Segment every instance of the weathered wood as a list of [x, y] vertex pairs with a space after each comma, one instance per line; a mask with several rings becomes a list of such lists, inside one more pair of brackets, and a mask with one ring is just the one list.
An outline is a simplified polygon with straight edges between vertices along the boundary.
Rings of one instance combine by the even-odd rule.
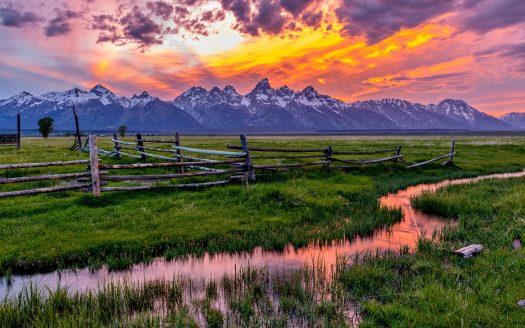
[[242, 157], [246, 156], [246, 154], [241, 152], [233, 152], [223, 151], [213, 150], [201, 149], [193, 148], [178, 146], [175, 145], [171, 147], [177, 150], [181, 150], [197, 153], [209, 154], [216, 155], [220, 155], [231, 156]]
[[218, 171], [204, 172], [197, 172], [178, 174], [180, 173], [170, 174], [165, 174], [143, 175], [126, 175], [106, 176], [102, 176], [101, 180], [110, 181], [121, 181], [144, 180], [158, 180], [167, 179], [182, 178], [200, 176], [221, 175], [225, 174], [243, 172], [240, 170], [216, 170]]
[[116, 138], [116, 134], [114, 134], [114, 139], [113, 137], [112, 142], [122, 144], [136, 146], [136, 143], [134, 142], [128, 142], [119, 140]]
[[254, 166], [253, 166], [250, 154], [250, 149], [249, 149], [247, 140], [246, 135], [242, 134], [241, 133], [240, 138], [240, 139], [242, 150], [246, 155], [245, 158], [245, 166], [244, 168], [246, 177], [248, 182], [254, 182], [256, 178], [255, 177]]
[[294, 155], [272, 156], [261, 156], [257, 155], [255, 156], [251, 156], [252, 159], [302, 159], [321, 158], [325, 156], [322, 154], [318, 154], [320, 155], [300, 155], [292, 156]]
[[194, 165], [209, 165], [230, 164], [239, 163], [238, 161], [232, 160], [226, 160], [222, 161], [217, 161], [212, 163], [208, 162], [183, 162], [161, 163], [147, 163], [125, 164], [119, 164], [103, 165], [99, 165], [100, 169], [125, 169], [144, 168], [167, 167], [189, 166]]
[[73, 160], [71, 161], [64, 161], [48, 162], [32, 163], [10, 164], [4, 164], [0, 165], [0, 169], [10, 169], [31, 168], [41, 167], [60, 166], [75, 165], [82, 164], [86, 164], [90, 163], [90, 160]]
[[52, 180], [58, 180], [74, 178], [90, 176], [90, 172], [81, 172], [79, 173], [54, 174], [50, 175], [32, 176], [9, 178], [0, 178], [0, 184], [7, 184], [27, 182], [37, 181]]
[[218, 181], [198, 183], [184, 184], [157, 185], [135, 186], [110, 187], [104, 187], [100, 189], [104, 192], [109, 191], [131, 191], [144, 190], [164, 188], [187, 189], [193, 189], [201, 187], [205, 187], [216, 186], [226, 184], [230, 182], [228, 179], [223, 181]]
[[158, 140], [146, 139], [141, 140], [145, 143], [166, 143], [173, 144], [176, 142], [173, 140]]
[[[181, 140], [180, 135], [177, 131], [175, 134], [175, 146], [180, 147], [181, 147]], [[181, 151], [182, 150], [178, 149], [176, 151], [176, 156], [178, 160], [178, 162], [182, 162], [182, 156]], [[179, 170], [179, 173], [184, 173], [184, 167], [180, 166], [178, 170]]]
[[385, 149], [383, 150], [363, 151], [349, 151], [343, 152], [345, 151], [333, 151], [332, 154], [335, 155], [363, 155], [374, 154], [392, 152], [394, 152], [398, 149]]
[[[398, 145], [398, 147], [395, 153], [396, 157], [397, 156], [401, 155], [401, 151], [402, 145]], [[397, 158], [392, 161], [396, 162], [398, 161], [398, 158]]]
[[[171, 153], [175, 154], [175, 157], [181, 161], [183, 160], [181, 159], [188, 159], [198, 161], [212, 162], [216, 162], [219, 160], [208, 159], [182, 155], [180, 154], [180, 150], [164, 149], [148, 147], [144, 146], [143, 148], [146, 150], [161, 152]], [[236, 157], [229, 157], [232, 158], [238, 158], [238, 156], [234, 156]], [[151, 153], [147, 153], [148, 155]]]
[[359, 161], [360, 164], [366, 164], [377, 163], [387, 161], [396, 160], [403, 157], [405, 155], [396, 155], [392, 156], [383, 158]]
[[142, 158], [141, 156], [130, 154], [125, 152], [119, 151], [118, 154], [121, 155], [133, 158]]
[[461, 255], [465, 258], [469, 258], [483, 250], [483, 246], [479, 244], [473, 244], [459, 249], [454, 252]]
[[407, 170], [408, 169], [412, 168], [417, 167], [431, 163], [441, 159], [449, 157], [454, 154], [446, 154], [426, 161], [413, 164], [409, 166], [407, 166]]
[[121, 154], [120, 156], [119, 152], [121, 149], [119, 141], [116, 133], [113, 133], [113, 138], [112, 140], [114, 143], [115, 158], [119, 159], [121, 158]]
[[318, 162], [290, 164], [257, 164], [253, 165], [254, 169], [270, 169], [289, 168], [302, 167], [307, 166], [324, 165], [330, 163], [330, 161], [318, 161]]
[[455, 154], [455, 142], [456, 144], [455, 138], [453, 141], [452, 139], [451, 147], [450, 156], [449, 160], [443, 163], [443, 165], [448, 166], [452, 164], [453, 163], [453, 159]]
[[140, 154], [141, 152], [141, 158], [143, 162], [146, 162], [147, 158], [146, 154], [144, 152], [142, 137], [140, 133], [136, 134], [136, 142], [137, 150]]
[[[250, 147], [250, 151], [254, 151], [275, 152], [324, 152], [325, 149], [297, 149], [277, 148], [270, 148], [254, 147]], [[232, 145], [227, 145], [228, 150], [229, 149], [242, 149], [242, 146]]]
[[21, 120], [20, 113], [17, 113], [17, 136], [18, 134], [17, 141], [17, 149], [20, 149], [21, 139]]
[[369, 164], [382, 162], [396, 160], [401, 158], [405, 155], [393, 155], [395, 156], [383, 157], [385, 158], [371, 159], [364, 160], [350, 159], [339, 159], [332, 157], [329, 158], [330, 160], [340, 162], [346, 163], [361, 164]]
[[326, 165], [328, 165], [328, 167], [331, 163], [332, 161], [330, 159], [332, 156], [333, 150], [331, 145], [329, 145], [326, 149], [324, 153], [324, 159], [329, 161], [330, 163]]
[[76, 128], [75, 134], [76, 142], [78, 145], [78, 150], [81, 151], [82, 151], [82, 142], [81, 138], [80, 129], [79, 125], [78, 116], [76, 112], [74, 105], [73, 107], [74, 118], [75, 124], [75, 130]]
[[100, 196], [100, 175], [99, 168], [98, 153], [98, 149], [95, 135], [89, 135], [90, 159], [90, 167], [92, 183], [92, 191], [94, 196], [96, 197]]
[[0, 198], [13, 197], [18, 196], [31, 195], [43, 193], [48, 193], [61, 191], [74, 190], [78, 190], [91, 187], [91, 184], [76, 184], [74, 185], [61, 186], [42, 188], [32, 189], [26, 190], [14, 191], [4, 192], [0, 192]]

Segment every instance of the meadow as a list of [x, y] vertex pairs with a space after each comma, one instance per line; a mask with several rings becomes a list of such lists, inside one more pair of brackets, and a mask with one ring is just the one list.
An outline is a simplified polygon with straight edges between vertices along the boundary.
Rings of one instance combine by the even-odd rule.
[[[257, 182], [246, 187], [242, 183], [194, 191], [164, 190], [104, 193], [98, 199], [87, 193], [76, 191], [0, 199], [0, 273], [22, 273], [88, 266], [94, 268], [106, 264], [111, 268], [125, 268], [134, 263], [147, 261], [158, 256], [172, 257], [182, 255], [209, 252], [232, 252], [251, 249], [256, 246], [278, 250], [290, 243], [298, 247], [313, 241], [320, 242], [369, 234], [381, 227], [389, 226], [401, 218], [400, 210], [379, 208], [377, 197], [413, 184], [491, 173], [522, 170], [525, 159], [525, 139], [520, 137], [457, 137], [455, 167], [443, 167], [438, 163], [407, 171], [401, 163], [388, 163], [356, 167], [349, 170], [329, 169], [324, 167], [258, 174]], [[448, 152], [451, 137], [316, 137], [249, 137], [250, 145], [294, 148], [323, 147], [329, 144], [342, 150], [362, 150], [390, 148], [402, 143], [406, 161], [424, 160]], [[72, 138], [25, 138], [21, 150], [3, 150], [0, 154], [0, 164], [81, 159], [88, 159], [88, 154], [71, 151]], [[226, 144], [238, 144], [238, 137], [198, 137], [189, 136], [182, 139], [185, 146], [213, 149], [226, 149]], [[86, 170], [85, 165], [74, 168], [52, 168], [0, 171], [2, 177], [18, 176], [28, 173], [57, 173]], [[110, 138], [100, 138], [100, 147], [111, 149]], [[111, 163], [134, 162], [134, 159], [115, 160], [103, 158], [103, 162]], [[55, 182], [26, 183], [30, 186], [46, 186]], [[1, 185], [2, 191], [21, 187], [14, 185]]]
[[[517, 303], [525, 294], [522, 282], [525, 254], [515, 243], [525, 239], [525, 179], [489, 180], [469, 185], [449, 186], [433, 194], [428, 193], [413, 199], [413, 205], [426, 212], [454, 220], [454, 224], [435, 234], [432, 240], [420, 240], [415, 253], [401, 252], [360, 258], [358, 265], [347, 265], [349, 259], [342, 256], [333, 274], [328, 274], [320, 261], [302, 269], [270, 275], [264, 268], [242, 268], [233, 276], [211, 281], [195, 281], [187, 277], [174, 277], [170, 280], [155, 280], [142, 283], [106, 283], [100, 290], [70, 293], [66, 287], [46, 291], [33, 284], [11, 299], [5, 299], [0, 306], [0, 326], [34, 327], [65, 326], [274, 327], [302, 326], [315, 327], [347, 327], [358, 321], [361, 327], [524, 326], [523, 310]], [[313, 241], [320, 242], [369, 234], [378, 228], [390, 226], [401, 218], [400, 210], [379, 208], [377, 197], [414, 184], [492, 173], [521, 171], [525, 163], [525, 139], [517, 137], [461, 137], [457, 139], [455, 166], [445, 167], [435, 164], [407, 171], [401, 163], [386, 163], [343, 170], [320, 167], [257, 175], [257, 182], [249, 185], [229, 185], [194, 191], [169, 190], [104, 193], [100, 198], [78, 191], [0, 199], [0, 259], [2, 274], [8, 279], [12, 274], [87, 266], [97, 268], [104, 264], [116, 270], [161, 255], [169, 259], [179, 255], [248, 250], [256, 246], [278, 250], [290, 243], [298, 247]], [[331, 145], [348, 150], [388, 148], [402, 144], [406, 160], [414, 162], [448, 152], [450, 137], [317, 137], [250, 137], [250, 143], [259, 146], [302, 147]], [[46, 140], [24, 139], [21, 151], [3, 151], [0, 155], [1, 164], [88, 158], [86, 154], [70, 151], [71, 138], [53, 138]], [[225, 144], [237, 142], [236, 137], [185, 137], [184, 145], [225, 150]], [[474, 242], [486, 247], [478, 256], [465, 260], [452, 252], [456, 249]], [[31, 173], [78, 171], [86, 167], [73, 168], [31, 169]], [[26, 170], [2, 172], [2, 177], [21, 176]], [[102, 138], [101, 147], [110, 148], [110, 140]], [[106, 162], [130, 162], [126, 160], [102, 159]], [[32, 183], [27, 186], [44, 186], [50, 183]], [[12, 190], [15, 186], [2, 186], [2, 190]]]

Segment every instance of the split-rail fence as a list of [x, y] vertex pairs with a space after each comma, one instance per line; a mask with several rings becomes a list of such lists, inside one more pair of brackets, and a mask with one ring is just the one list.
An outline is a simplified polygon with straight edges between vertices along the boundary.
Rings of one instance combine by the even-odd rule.
[[[349, 168], [357, 166], [385, 162], [397, 162], [404, 163], [408, 169], [426, 165], [442, 159], [449, 159], [442, 165], [451, 165], [456, 153], [453, 139], [450, 153], [417, 163], [408, 163], [401, 152], [402, 146], [386, 149], [359, 151], [338, 151], [331, 146], [316, 148], [297, 148], [253, 147], [249, 146], [246, 136], [240, 134], [240, 145], [227, 145], [228, 151], [195, 148], [182, 146], [181, 136], [177, 133], [173, 139], [147, 139], [138, 133], [134, 141], [119, 140], [116, 134], [112, 135], [112, 150], [99, 147], [96, 136], [90, 135], [84, 151], [88, 151], [90, 156], [88, 160], [63, 161], [39, 163], [5, 164], [0, 166], [0, 170], [21, 169], [47, 167], [84, 165], [84, 169], [73, 172], [41, 175], [0, 178], [0, 185], [53, 180], [60, 181], [62, 185], [21, 190], [0, 192], [0, 198], [70, 190], [79, 190], [92, 192], [96, 197], [105, 192], [144, 190], [160, 188], [189, 189], [216, 186], [234, 182], [247, 184], [256, 181], [256, 171], [302, 168], [309, 166], [325, 166], [331, 169]], [[127, 157], [134, 159], [133, 163], [102, 163], [105, 157], [120, 159]], [[267, 163], [272, 160], [279, 160], [279, 163]], [[151, 169], [156, 171], [147, 173]], [[136, 174], [127, 172], [141, 172]]]

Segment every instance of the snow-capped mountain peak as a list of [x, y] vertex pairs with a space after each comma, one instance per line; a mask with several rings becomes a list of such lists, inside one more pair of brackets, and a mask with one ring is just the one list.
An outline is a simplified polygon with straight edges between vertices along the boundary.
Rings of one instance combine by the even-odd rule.
[[224, 87], [222, 91], [226, 94], [232, 97], [236, 98], [240, 96], [240, 95], [233, 86], [229, 85], [228, 85]]
[[507, 123], [520, 128], [525, 129], [525, 112], [511, 112], [501, 116], [501, 119]]
[[268, 78], [265, 78], [261, 80], [256, 84], [255, 89], [267, 89], [271, 88]]
[[100, 96], [110, 93], [112, 94], [112, 92], [108, 89], [102, 85], [101, 84], [97, 84], [97, 85], [93, 87], [90, 91], [92, 93], [96, 94]]

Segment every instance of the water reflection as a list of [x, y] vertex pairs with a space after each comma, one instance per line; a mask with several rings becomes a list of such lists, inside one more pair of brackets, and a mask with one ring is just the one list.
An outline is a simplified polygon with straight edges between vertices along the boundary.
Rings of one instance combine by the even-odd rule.
[[444, 186], [452, 184], [464, 184], [486, 179], [498, 179], [525, 176], [525, 172], [489, 175], [468, 179], [448, 180], [433, 184], [421, 184], [381, 197], [380, 202], [382, 206], [399, 207], [403, 210], [404, 219], [389, 230], [380, 230], [370, 237], [363, 238], [357, 237], [351, 241], [335, 242], [325, 246], [313, 245], [298, 249], [289, 246], [282, 252], [267, 251], [257, 248], [252, 251], [235, 254], [207, 254], [202, 257], [188, 257], [167, 262], [162, 259], [158, 259], [147, 265], [141, 264], [135, 265], [129, 270], [122, 272], [110, 272], [105, 268], [92, 272], [88, 269], [43, 274], [14, 276], [12, 284], [8, 287], [4, 278], [0, 283], [0, 296], [15, 295], [26, 285], [30, 282], [53, 289], [59, 286], [68, 286], [71, 291], [79, 291], [96, 288], [109, 281], [118, 281], [124, 279], [134, 282], [164, 278], [168, 279], [176, 275], [183, 275], [198, 279], [220, 278], [224, 275], [232, 274], [242, 266], [266, 266], [270, 272], [274, 272], [299, 268], [307, 262], [322, 260], [330, 268], [334, 266], [339, 255], [353, 255], [357, 253], [392, 250], [397, 251], [402, 246], [407, 245], [412, 249], [421, 235], [429, 236], [437, 229], [443, 227], [446, 221], [436, 216], [425, 214], [411, 207], [410, 198], [425, 191], [433, 191]]

